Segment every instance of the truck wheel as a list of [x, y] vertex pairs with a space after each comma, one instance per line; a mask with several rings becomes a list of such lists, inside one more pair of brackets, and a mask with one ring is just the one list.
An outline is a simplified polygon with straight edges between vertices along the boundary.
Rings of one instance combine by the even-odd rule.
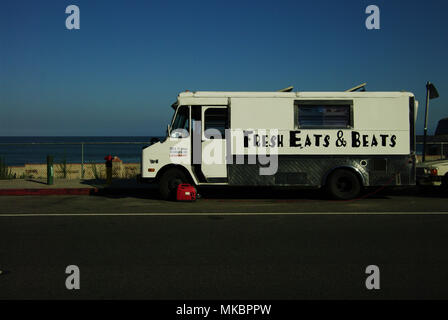
[[448, 173], [446, 174], [442, 177], [442, 179], [441, 186], [444, 191], [448, 191]]
[[162, 200], [174, 200], [176, 196], [177, 186], [180, 184], [187, 183], [187, 178], [183, 171], [178, 169], [175, 168], [167, 170], [160, 179], [159, 184], [159, 190]]
[[349, 200], [355, 198], [360, 194], [361, 190], [361, 185], [360, 181], [355, 173], [350, 170], [344, 169], [338, 169], [330, 175], [327, 181], [326, 186], [327, 191], [330, 195], [332, 197], [339, 200]]

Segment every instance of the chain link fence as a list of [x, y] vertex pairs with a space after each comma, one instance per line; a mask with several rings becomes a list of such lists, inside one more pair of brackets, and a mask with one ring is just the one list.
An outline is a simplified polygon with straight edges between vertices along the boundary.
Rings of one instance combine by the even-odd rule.
[[[106, 171], [104, 157], [111, 154], [114, 158], [112, 165], [113, 178], [131, 179], [140, 174], [141, 151], [142, 147], [149, 145], [149, 142], [79, 142], [61, 143], [53, 142], [37, 143], [0, 143], [0, 179], [46, 179], [47, 173], [46, 156], [51, 155], [54, 159], [54, 179], [93, 179], [98, 180], [105, 179]], [[448, 159], [448, 142], [429, 142], [427, 146], [426, 161]], [[423, 146], [422, 142], [417, 142], [417, 151], [419, 162], [423, 151]]]
[[[448, 142], [428, 142], [426, 148], [426, 161], [430, 161], [443, 160], [448, 159]], [[420, 161], [422, 160], [423, 148], [423, 143], [421, 142], [417, 142], [417, 156]]]
[[38, 142], [28, 143], [0, 143], [0, 179], [45, 179], [47, 176], [47, 155], [53, 156], [54, 179], [104, 179], [106, 175], [105, 161], [104, 157], [111, 154], [114, 158], [112, 162], [113, 166], [113, 178], [130, 179], [134, 178], [140, 173], [141, 151], [142, 147], [150, 145], [150, 142], [134, 142], [72, 142], [68, 143], [48, 142], [42, 143]]

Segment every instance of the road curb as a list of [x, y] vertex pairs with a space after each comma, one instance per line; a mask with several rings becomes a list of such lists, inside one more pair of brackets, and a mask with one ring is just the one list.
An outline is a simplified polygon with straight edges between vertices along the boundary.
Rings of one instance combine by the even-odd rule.
[[0, 196], [14, 196], [35, 195], [39, 195], [37, 196], [44, 195], [90, 195], [98, 192], [98, 188], [61, 188], [45, 189], [4, 189], [0, 190]]

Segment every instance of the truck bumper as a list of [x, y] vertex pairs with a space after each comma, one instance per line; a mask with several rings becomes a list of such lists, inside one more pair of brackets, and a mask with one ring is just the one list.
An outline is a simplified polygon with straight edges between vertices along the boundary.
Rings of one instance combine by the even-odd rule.
[[145, 178], [140, 175], [138, 175], [137, 178], [137, 182], [140, 183], [147, 183], [151, 184], [152, 183], [156, 183], [156, 178]]
[[426, 186], [440, 186], [442, 183], [442, 176], [437, 176], [425, 175], [417, 178], [419, 185]]

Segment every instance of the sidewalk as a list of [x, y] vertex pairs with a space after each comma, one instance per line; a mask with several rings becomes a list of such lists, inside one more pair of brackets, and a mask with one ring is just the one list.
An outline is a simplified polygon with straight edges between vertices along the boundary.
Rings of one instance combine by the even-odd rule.
[[105, 181], [87, 180], [75, 179], [76, 180], [59, 179], [55, 179], [53, 185], [47, 185], [46, 180], [44, 179], [13, 179], [9, 180], [0, 180], [0, 195], [89, 195], [104, 191], [111, 191], [118, 192], [121, 190], [128, 190], [148, 188], [148, 184], [140, 184], [135, 180], [113, 180], [112, 185], [105, 184]]

